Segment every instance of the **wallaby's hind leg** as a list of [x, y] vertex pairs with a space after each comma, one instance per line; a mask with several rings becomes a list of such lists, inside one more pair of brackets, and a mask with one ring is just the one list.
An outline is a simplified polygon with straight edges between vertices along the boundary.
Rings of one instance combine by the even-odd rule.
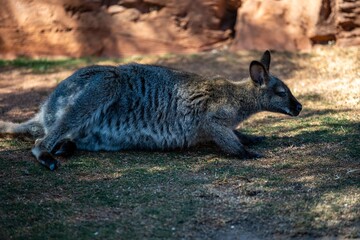
[[[68, 130], [70, 129], [65, 127], [65, 124], [59, 124], [50, 131], [44, 138], [36, 140], [35, 145], [32, 149], [32, 152], [38, 161], [38, 162], [52, 171], [56, 169], [60, 166], [60, 162], [53, 157], [52, 153], [57, 153], [61, 154], [65, 151], [74, 151], [76, 147], [75, 143], [69, 139], [70, 132]], [[65, 138], [64, 136], [68, 136]]]
[[52, 171], [56, 169], [60, 166], [60, 162], [54, 158], [48, 150], [44, 149], [45, 148], [41, 146], [41, 141], [43, 141], [39, 139], [35, 142], [35, 146], [32, 149], [32, 153], [40, 164], [46, 167]]
[[[103, 78], [98, 76], [99, 77], [94, 77], [93, 84], [87, 86], [81, 94], [73, 98], [70, 104], [63, 109], [63, 115], [57, 119], [44, 138], [37, 141], [32, 151], [33, 154], [40, 163], [51, 170], [55, 169], [59, 166], [59, 162], [54, 158], [52, 154], [57, 155], [62, 155], [71, 153], [76, 149], [76, 145], [72, 140], [78, 138], [79, 129], [85, 126], [94, 127], [94, 119], [100, 118], [107, 108], [112, 103], [117, 99], [118, 89], [114, 84], [116, 82], [108, 80], [104, 81]], [[103, 73], [106, 75], [106, 79], [119, 79], [120, 77], [116, 71]]]
[[233, 131], [237, 137], [243, 145], [252, 145], [260, 143], [265, 140], [265, 137], [263, 136], [252, 136], [245, 134], [242, 133], [236, 130]]

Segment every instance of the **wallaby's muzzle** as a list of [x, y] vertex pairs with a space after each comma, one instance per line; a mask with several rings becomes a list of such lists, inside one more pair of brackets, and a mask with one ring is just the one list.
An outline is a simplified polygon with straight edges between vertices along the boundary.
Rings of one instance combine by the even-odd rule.
[[300, 113], [302, 109], [302, 105], [300, 104], [299, 103], [296, 107], [295, 111], [292, 112], [292, 116], [298, 116]]
[[291, 98], [291, 108], [289, 114], [291, 116], [298, 116], [300, 113], [302, 109], [302, 106], [295, 98], [294, 96], [292, 100]]

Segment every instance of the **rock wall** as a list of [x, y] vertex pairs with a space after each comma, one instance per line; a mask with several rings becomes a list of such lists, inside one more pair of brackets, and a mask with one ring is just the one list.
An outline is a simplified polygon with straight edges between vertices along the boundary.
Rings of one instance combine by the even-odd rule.
[[360, 0], [313, 0], [309, 1], [285, 0], [98, 0], [0, 0], [0, 58], [11, 58], [19, 56], [39, 57], [48, 56], [67, 56], [76, 57], [93, 55], [98, 56], [127, 56], [135, 54], [156, 54], [172, 52], [178, 53], [195, 52], [230, 45], [232, 49], [268, 49], [290, 50], [309, 49], [315, 44], [321, 44], [332, 42], [342, 46], [360, 45]]
[[267, 48], [281, 50], [304, 50], [309, 49], [315, 44], [336, 44], [340, 46], [349, 46], [360, 45], [360, 0], [313, 0], [309, 1], [291, 0], [245, 0], [242, 5], [238, 10], [237, 22], [235, 27], [236, 35], [231, 49], [255, 49], [262, 50]]
[[220, 0], [123, 0], [117, 1], [109, 0], [1, 0], [0, 17], [0, 52], [2, 57], [25, 56], [36, 56], [63, 55], [77, 57], [86, 55], [107, 56], [126, 56], [134, 54], [141, 54], [175, 52], [193, 52], [211, 48], [227, 40], [231, 36], [237, 9], [233, 11], [233, 24], [229, 16], [228, 5], [232, 1]]
[[348, 46], [355, 45], [360, 46], [360, 0], [338, 0], [337, 7], [337, 16], [336, 20], [338, 31], [336, 35], [338, 45], [344, 46]]

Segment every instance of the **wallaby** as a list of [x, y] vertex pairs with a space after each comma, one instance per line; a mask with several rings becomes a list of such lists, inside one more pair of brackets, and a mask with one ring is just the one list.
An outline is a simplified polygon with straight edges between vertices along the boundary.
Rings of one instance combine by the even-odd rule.
[[204, 141], [214, 141], [225, 153], [242, 158], [257, 158], [259, 154], [247, 150], [244, 146], [257, 142], [260, 138], [242, 134], [236, 130], [238, 124], [253, 114], [262, 111], [268, 111], [282, 113], [296, 117], [302, 109], [302, 105], [297, 101], [288, 88], [281, 80], [269, 73], [270, 59], [270, 52], [266, 50], [260, 61], [252, 61], [249, 68], [250, 78], [243, 81], [235, 82], [219, 77], [211, 79], [195, 74], [164, 67], [151, 65], [131, 64], [119, 66], [93, 66], [82, 68], [60, 83], [41, 107], [39, 112], [32, 120], [19, 124], [0, 121], [0, 133], [29, 133], [37, 138], [31, 152], [41, 164], [54, 171], [60, 163], [53, 157], [57, 155], [71, 155], [77, 149], [93, 151], [103, 150], [114, 151], [126, 149], [160, 150], [189, 147]]

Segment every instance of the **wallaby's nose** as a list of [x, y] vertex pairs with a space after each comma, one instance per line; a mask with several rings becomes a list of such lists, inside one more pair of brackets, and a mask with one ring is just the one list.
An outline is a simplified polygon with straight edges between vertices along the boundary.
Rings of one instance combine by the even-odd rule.
[[302, 109], [302, 105], [300, 104], [298, 104], [296, 108], [296, 109], [299, 113]]

